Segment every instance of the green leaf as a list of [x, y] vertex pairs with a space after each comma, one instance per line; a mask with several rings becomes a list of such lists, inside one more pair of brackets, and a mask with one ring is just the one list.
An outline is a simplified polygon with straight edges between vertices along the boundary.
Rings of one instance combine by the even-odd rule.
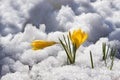
[[71, 54], [72, 56], [72, 52], [70, 42], [69, 36], [67, 36], [68, 42], [68, 43], [69, 50]]
[[92, 68], [94, 68], [93, 60], [92, 56], [92, 52], [90, 50], [90, 59]]
[[105, 60], [106, 52], [106, 43], [104, 43], [102, 44], [103, 56], [103, 60]]
[[114, 62], [114, 58], [116, 53], [116, 49], [113, 49], [112, 47], [110, 55], [110, 59], [112, 60], [111, 63], [110, 70], [112, 70]]
[[65, 41], [66, 46], [68, 46], [68, 44], [67, 44], [65, 36], [63, 34], [64, 43]]
[[111, 48], [113, 49], [111, 49], [110, 58], [113, 58], [114, 57], [116, 53], [116, 49]]
[[105, 58], [106, 60], [107, 58], [110, 47], [109, 44], [107, 50]]
[[61, 39], [59, 39], [59, 40], [65, 51], [70, 62], [71, 64], [72, 62], [72, 61], [71, 58], [72, 60], [71, 56], [70, 56], [68, 51], [65, 45]]

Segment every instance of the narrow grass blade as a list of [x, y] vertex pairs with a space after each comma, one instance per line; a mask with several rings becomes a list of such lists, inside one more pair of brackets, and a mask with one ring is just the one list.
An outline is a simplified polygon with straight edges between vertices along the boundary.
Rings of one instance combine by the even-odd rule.
[[75, 62], [76, 54], [76, 49], [77, 51], [76, 44], [73, 44], [73, 60], [74, 58], [73, 62]]
[[114, 58], [116, 53], [116, 49], [114, 49], [112, 48], [111, 52], [111, 56], [110, 57], [112, 61], [111, 62], [110, 70], [112, 70], [114, 63]]
[[68, 44], [67, 44], [65, 36], [63, 34], [64, 43], [65, 41], [66, 46], [68, 46]]
[[91, 64], [92, 70], [94, 67], [92, 55], [92, 52], [90, 50], [90, 56]]
[[102, 51], [103, 55], [103, 58], [101, 59], [105, 60], [106, 50], [106, 43], [103, 43], [102, 46], [103, 53]]
[[69, 36], [67, 36], [68, 40], [68, 44], [69, 50], [72, 56], [72, 52], [70, 42]]
[[109, 52], [110, 47], [109, 44], [107, 50], [105, 58], [106, 60]]
[[69, 54], [68, 50], [67, 50], [65, 45], [60, 38], [59, 40], [65, 51], [70, 62], [71, 63], [72, 63], [71, 56]]

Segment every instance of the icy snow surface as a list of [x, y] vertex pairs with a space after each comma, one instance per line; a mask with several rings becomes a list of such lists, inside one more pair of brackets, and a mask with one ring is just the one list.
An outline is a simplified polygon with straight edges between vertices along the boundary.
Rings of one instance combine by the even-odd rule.
[[[1, 80], [120, 80], [120, 0], [0, 0], [0, 76]], [[76, 60], [75, 64], [71, 65], [67, 65], [67, 57], [64, 51], [59, 44], [39, 50], [35, 51], [31, 50], [31, 42], [34, 40], [50, 40], [58, 42], [58, 38], [61, 38], [63, 34], [66, 35], [69, 30], [72, 31], [77, 28], [81, 29], [89, 34], [87, 41], [82, 45], [80, 47], [77, 51]], [[112, 70], [109, 69], [111, 63], [110, 59], [107, 59], [108, 66], [106, 68], [103, 60], [102, 62], [102, 43], [105, 42], [112, 47], [116, 48], [117, 52], [116, 57], [114, 61], [114, 65]], [[91, 69], [89, 53], [92, 50], [95, 69]]]

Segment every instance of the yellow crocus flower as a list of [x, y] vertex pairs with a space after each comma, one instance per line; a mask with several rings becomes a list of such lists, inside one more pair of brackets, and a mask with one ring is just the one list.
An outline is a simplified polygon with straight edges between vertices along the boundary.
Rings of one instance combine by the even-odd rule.
[[42, 49], [46, 47], [51, 46], [55, 44], [57, 44], [57, 42], [51, 41], [38, 40], [34, 40], [36, 41], [33, 41], [31, 45], [33, 46], [32, 50], [37, 50]]
[[86, 42], [84, 41], [88, 38], [88, 34], [79, 29], [78, 30], [74, 30], [72, 34], [71, 33], [69, 30], [69, 36], [72, 42], [75, 46], [76, 48], [80, 48], [78, 47], [84, 42]]

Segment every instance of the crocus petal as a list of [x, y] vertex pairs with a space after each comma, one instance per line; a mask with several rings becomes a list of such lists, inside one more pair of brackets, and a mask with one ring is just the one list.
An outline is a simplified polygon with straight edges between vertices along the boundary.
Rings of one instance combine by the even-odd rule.
[[82, 43], [88, 38], [88, 34], [86, 33], [83, 34]]
[[86, 42], [84, 41], [88, 38], [88, 34], [84, 32], [79, 29], [78, 30], [74, 30], [72, 34], [69, 32], [69, 36], [73, 44], [76, 45], [76, 49], [77, 48], [84, 42]]
[[33, 41], [31, 45], [33, 46], [32, 50], [36, 50], [45, 48], [46, 47], [51, 46], [55, 44], [57, 44], [57, 42], [51, 41], [46, 41], [40, 40], [36, 40], [34, 41]]
[[32, 48], [32, 50], [38, 50], [40, 48]]

